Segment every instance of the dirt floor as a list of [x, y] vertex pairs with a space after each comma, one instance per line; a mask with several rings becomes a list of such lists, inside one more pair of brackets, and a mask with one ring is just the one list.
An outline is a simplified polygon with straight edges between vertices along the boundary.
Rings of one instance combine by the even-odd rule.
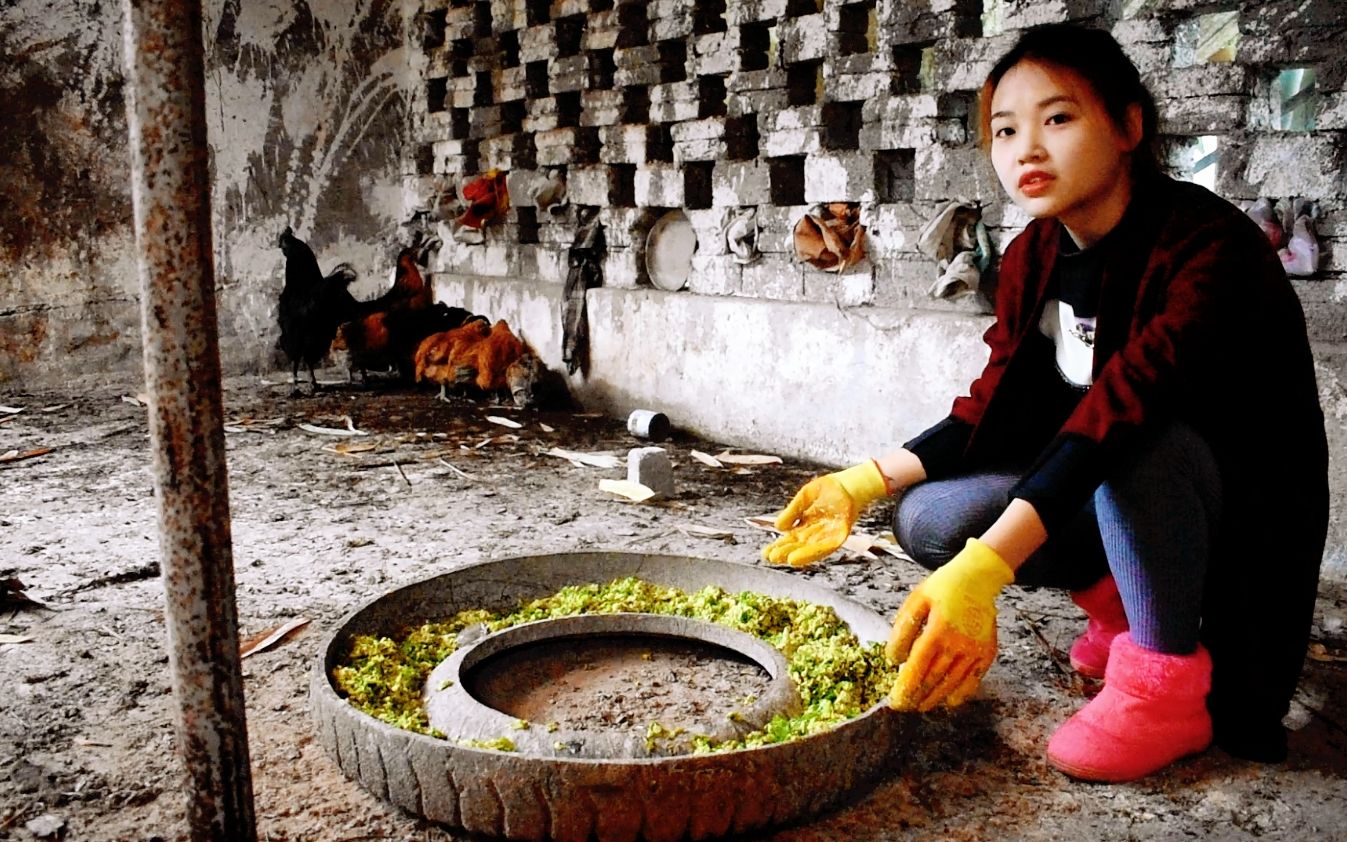
[[[614, 419], [559, 412], [524, 412], [461, 400], [446, 404], [409, 389], [330, 386], [317, 396], [291, 397], [289, 384], [249, 378], [230, 381], [225, 395], [237, 603], [245, 639], [301, 616], [312, 622], [283, 642], [244, 660], [258, 835], [263, 840], [444, 840], [458, 837], [387, 805], [344, 777], [314, 738], [306, 699], [308, 675], [319, 641], [352, 607], [399, 585], [478, 559], [588, 549], [675, 553], [754, 563], [766, 535], [744, 520], [777, 509], [816, 468], [795, 462], [736, 469], [707, 467], [690, 452], [720, 453], [721, 444], [680, 436], [666, 444], [675, 462], [677, 498], [659, 505], [627, 503], [597, 489], [600, 478], [624, 478], [626, 470], [579, 466], [541, 452], [553, 447], [620, 455], [640, 444]], [[157, 529], [145, 411], [128, 387], [54, 393], [0, 392], [0, 405], [24, 411], [0, 414], [0, 454], [52, 448], [44, 455], [0, 462], [0, 580], [15, 578], [46, 608], [8, 607], [0, 612], [1, 641], [0, 660], [0, 839], [148, 840], [186, 837], [157, 560]], [[1313, 649], [1291, 717], [1293, 759], [1281, 766], [1254, 766], [1213, 750], [1139, 783], [1114, 787], [1074, 783], [1049, 768], [1042, 755], [1047, 736], [1096, 689], [1062, 669], [1065, 653], [1083, 618], [1062, 593], [1009, 590], [1000, 602], [1001, 653], [978, 698], [959, 710], [912, 718], [909, 748], [894, 759], [892, 771], [847, 805], [812, 822], [764, 837], [776, 840], [1005, 839], [1347, 839], [1347, 588], [1324, 585], [1316, 614]], [[922, 573], [912, 563], [890, 558], [831, 560], [801, 573], [890, 615]], [[341, 429], [347, 417], [368, 436], [341, 438], [302, 430], [300, 423]], [[485, 420], [505, 416], [524, 425], [514, 430]], [[882, 529], [882, 510], [861, 525]]]

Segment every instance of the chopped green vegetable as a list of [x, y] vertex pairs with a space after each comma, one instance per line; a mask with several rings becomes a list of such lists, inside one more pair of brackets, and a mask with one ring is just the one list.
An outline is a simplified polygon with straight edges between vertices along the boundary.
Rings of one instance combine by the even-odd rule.
[[498, 737], [500, 738], [488, 739], [459, 740], [460, 744], [469, 747], [487, 749], [505, 752], [513, 752], [517, 750], [515, 743], [511, 740], [505, 737]]
[[[738, 739], [716, 743], [704, 735], [691, 738], [695, 752], [719, 751], [777, 743], [822, 732], [865, 712], [886, 697], [897, 672], [886, 663], [879, 643], [862, 644], [831, 607], [751, 592], [731, 593], [712, 585], [691, 593], [630, 577], [604, 585], [590, 584], [565, 587], [553, 595], [527, 602], [512, 612], [502, 613], [477, 609], [461, 612], [448, 620], [412, 627], [396, 638], [363, 635], [352, 638], [347, 655], [332, 674], [335, 685], [354, 707], [397, 727], [428, 734], [430, 729], [420, 694], [431, 671], [457, 648], [459, 631], [481, 623], [493, 632], [527, 622], [569, 616], [626, 612], [680, 616], [719, 623], [760, 638], [782, 652], [802, 702], [801, 713], [789, 718], [777, 716], [764, 728]], [[647, 730], [647, 746], [678, 735], [655, 722]], [[478, 747], [514, 752], [514, 743], [503, 737], [496, 740], [471, 742]], [[548, 723], [548, 731], [556, 731], [556, 723]]]

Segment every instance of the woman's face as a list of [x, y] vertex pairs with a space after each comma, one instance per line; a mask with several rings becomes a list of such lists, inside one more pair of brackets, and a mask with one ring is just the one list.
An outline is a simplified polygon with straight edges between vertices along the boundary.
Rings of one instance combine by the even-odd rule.
[[1111, 119], [1091, 87], [1075, 71], [1031, 61], [1021, 61], [1004, 74], [993, 93], [991, 111], [991, 158], [1000, 182], [1014, 202], [1035, 218], [1059, 218], [1080, 246], [1089, 246], [1118, 223], [1131, 195], [1130, 154], [1140, 137], [1140, 110], [1135, 108], [1135, 120], [1130, 113], [1128, 138]]

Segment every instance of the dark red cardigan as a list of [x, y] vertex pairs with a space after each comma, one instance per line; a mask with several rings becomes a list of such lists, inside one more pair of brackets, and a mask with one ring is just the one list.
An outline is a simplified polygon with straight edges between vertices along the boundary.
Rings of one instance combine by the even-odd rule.
[[[1285, 738], [1278, 724], [1287, 711], [1303, 663], [1328, 523], [1327, 445], [1303, 311], [1275, 253], [1259, 228], [1236, 207], [1200, 186], [1157, 177], [1138, 187], [1135, 211], [1102, 276], [1095, 343], [1094, 383], [1037, 459], [1038, 468], [1055, 463], [1065, 509], [1076, 511], [1143, 432], [1174, 419], [1185, 421], [1208, 441], [1222, 471], [1223, 515], [1207, 576], [1201, 636], [1215, 663], [1210, 700], [1219, 743], [1238, 754], [1269, 753], [1244, 741]], [[991, 357], [967, 395], [956, 399], [950, 417], [973, 426], [962, 466], [991, 463], [1016, 447], [1042, 378], [1024, 340], [1037, 329], [1061, 234], [1057, 221], [1035, 220], [1007, 248], [1000, 269], [995, 322], [985, 335]]]

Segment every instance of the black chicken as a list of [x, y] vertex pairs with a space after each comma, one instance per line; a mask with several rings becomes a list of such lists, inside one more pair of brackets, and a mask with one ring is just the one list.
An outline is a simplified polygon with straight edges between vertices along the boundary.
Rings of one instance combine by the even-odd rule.
[[285, 281], [279, 300], [280, 346], [292, 363], [292, 379], [296, 393], [298, 389], [298, 372], [301, 362], [307, 367], [313, 389], [319, 389], [313, 367], [327, 355], [340, 324], [356, 316], [358, 304], [347, 287], [357, 276], [349, 264], [340, 264], [326, 279], [322, 274], [315, 256], [307, 244], [294, 236], [288, 225], [278, 238], [278, 243], [286, 258]]

